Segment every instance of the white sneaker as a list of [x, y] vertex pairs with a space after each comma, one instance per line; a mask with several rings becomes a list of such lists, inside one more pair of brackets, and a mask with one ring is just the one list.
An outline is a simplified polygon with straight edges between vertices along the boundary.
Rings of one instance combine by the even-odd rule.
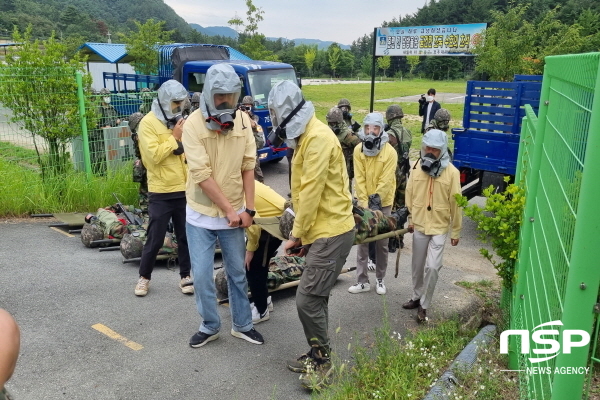
[[180, 288], [183, 294], [194, 294], [194, 288], [192, 279], [188, 276], [186, 277], [181, 279], [179, 285]]
[[252, 319], [253, 324], [257, 324], [261, 322], [266, 321], [270, 319], [270, 314], [268, 309], [261, 315], [258, 311], [254, 303], [251, 303]]
[[149, 288], [150, 284], [150, 280], [140, 277], [136, 285], [134, 295], [142, 297], [147, 295]]
[[383, 280], [377, 280], [376, 289], [377, 294], [382, 295], [386, 294], [386, 290], [387, 291], [385, 286]]
[[349, 288], [348, 287], [348, 292], [356, 294], [357, 293], [366, 292], [370, 291], [370, 284], [368, 283], [357, 283]]
[[367, 264], [368, 270], [369, 271], [375, 271], [376, 267], [376, 265], [370, 258], [368, 261], [368, 266]]
[[267, 299], [267, 304], [268, 310], [269, 312], [273, 312], [274, 309], [272, 301], [271, 296], [268, 296]]

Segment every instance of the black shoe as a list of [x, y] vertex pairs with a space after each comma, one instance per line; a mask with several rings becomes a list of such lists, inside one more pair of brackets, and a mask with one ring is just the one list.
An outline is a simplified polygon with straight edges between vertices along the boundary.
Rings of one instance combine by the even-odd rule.
[[402, 305], [403, 308], [406, 309], [414, 309], [420, 307], [420, 299], [414, 300], [410, 299], [412, 300], [410, 300]]
[[426, 313], [426, 309], [424, 309], [420, 306], [419, 306], [417, 314], [417, 321], [421, 323], [426, 321], [427, 319]]
[[202, 346], [209, 342], [217, 339], [218, 337], [218, 333], [212, 334], [208, 334], [200, 331], [195, 334], [194, 334], [190, 340], [189, 345], [194, 348], [197, 348]]
[[231, 329], [231, 335], [235, 337], [243, 339], [251, 343], [260, 345], [264, 344], [264, 340], [261, 334], [258, 332], [253, 328], [249, 330], [244, 332], [233, 331], [235, 330]]

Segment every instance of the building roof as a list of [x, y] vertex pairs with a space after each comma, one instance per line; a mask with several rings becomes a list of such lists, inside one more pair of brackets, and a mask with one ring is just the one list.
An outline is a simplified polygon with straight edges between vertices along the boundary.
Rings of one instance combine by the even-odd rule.
[[129, 63], [132, 59], [127, 53], [125, 44], [99, 43], [86, 42], [78, 48], [82, 53], [88, 55], [88, 61], [115, 63]]

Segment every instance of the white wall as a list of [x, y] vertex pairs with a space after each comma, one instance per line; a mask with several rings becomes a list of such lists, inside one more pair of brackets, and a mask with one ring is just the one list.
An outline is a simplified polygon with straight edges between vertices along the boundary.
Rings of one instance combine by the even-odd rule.
[[[115, 64], [96, 62], [89, 62], [89, 72], [91, 73], [93, 80], [92, 85], [92, 89], [99, 90], [103, 88], [103, 72], [117, 72]], [[132, 66], [128, 64], [118, 64], [119, 73], [136, 74]], [[133, 91], [133, 82], [128, 84], [132, 86], [127, 88]], [[108, 88], [112, 91], [112, 87]], [[121, 88], [122, 91], [125, 88]]]

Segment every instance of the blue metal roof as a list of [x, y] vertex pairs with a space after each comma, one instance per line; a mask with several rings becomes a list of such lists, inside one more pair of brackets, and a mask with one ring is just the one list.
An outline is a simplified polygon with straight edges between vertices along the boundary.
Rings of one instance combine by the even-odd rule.
[[252, 60], [252, 59], [244, 54], [233, 48], [228, 46], [225, 46], [229, 48], [230, 58], [232, 60]]
[[132, 60], [128, 55], [124, 44], [98, 43], [86, 42], [77, 49], [88, 55], [88, 61], [104, 61], [110, 63], [126, 63]]

